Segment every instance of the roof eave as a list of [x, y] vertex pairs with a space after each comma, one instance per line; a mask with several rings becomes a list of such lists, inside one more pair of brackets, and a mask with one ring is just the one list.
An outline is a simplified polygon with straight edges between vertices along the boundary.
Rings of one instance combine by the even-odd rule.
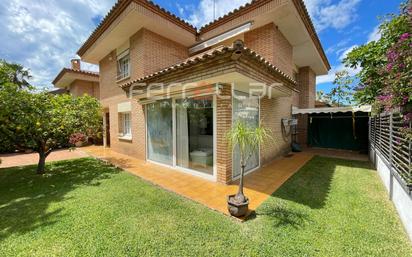
[[[227, 58], [228, 56], [232, 57], [239, 48], [239, 47], [225, 47], [218, 51], [214, 51], [210, 54], [204, 54], [203, 56], [174, 65], [149, 75], [121, 85], [119, 86], [123, 89], [126, 90], [136, 83], [144, 83], [153, 81], [169, 74], [180, 70], [189, 69], [196, 65], [201, 65], [206, 62], [211, 62], [217, 60], [222, 57]], [[275, 66], [256, 53], [249, 49], [241, 45], [241, 54], [237, 56], [237, 60], [240, 64], [242, 58], [246, 58], [247, 60], [251, 60], [255, 62], [256, 67], [260, 65], [270, 71], [272, 75], [279, 78], [281, 82], [283, 82], [291, 89], [295, 90], [296, 88], [297, 82], [283, 72]]]
[[99, 74], [94, 72], [82, 70], [75, 70], [68, 68], [63, 68], [59, 73], [54, 79], [52, 82], [53, 85], [57, 87], [58, 82], [68, 73], [72, 73], [79, 74], [83, 76], [89, 76], [94, 78], [99, 77]]
[[[326, 69], [329, 71], [331, 67], [323, 48], [312, 21], [303, 0], [292, 0], [293, 3], [306, 28], [324, 64]], [[253, 0], [253, 1], [244, 5], [221, 17], [207, 24], [200, 28], [199, 34], [203, 34], [216, 28], [221, 25], [249, 12], [254, 9], [264, 5], [273, 0]]]
[[144, 6], [145, 7], [169, 20], [179, 26], [196, 35], [197, 29], [193, 26], [156, 4], [150, 1], [144, 0], [118, 0], [108, 13], [102, 20], [82, 46], [78, 49], [77, 53], [80, 57], [84, 55], [87, 51], [97, 40], [104, 32], [127, 7], [130, 3], [134, 2]]

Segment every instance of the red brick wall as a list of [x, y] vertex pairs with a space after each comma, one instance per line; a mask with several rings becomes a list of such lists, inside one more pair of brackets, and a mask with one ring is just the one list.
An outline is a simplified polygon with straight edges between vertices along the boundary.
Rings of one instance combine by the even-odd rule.
[[316, 76], [312, 69], [309, 67], [303, 67], [299, 69], [298, 77], [298, 81], [300, 93], [299, 97], [300, 107], [301, 108], [314, 108], [315, 106], [316, 90]]
[[290, 150], [291, 136], [287, 135], [290, 131], [288, 126], [285, 131], [286, 132], [282, 132], [282, 128], [281, 123], [282, 118], [291, 118], [291, 109], [292, 97], [279, 97], [270, 99], [265, 96], [260, 102], [260, 117], [262, 126], [263, 126], [271, 130], [271, 136], [272, 138], [265, 143], [261, 145], [261, 164], [263, 165], [269, 162], [275, 158], [289, 151]]
[[275, 24], [270, 23], [268, 24], [245, 33], [244, 37], [245, 45], [253, 50], [287, 74], [293, 77], [293, 48], [291, 45], [279, 30]]
[[[106, 111], [110, 113], [110, 143], [113, 150], [141, 159], [146, 159], [146, 138], [145, 115], [143, 107], [135, 100], [131, 100], [126, 97], [126, 93], [118, 86], [129, 80], [116, 81], [117, 69], [117, 60], [115, 49], [110, 54], [101, 60], [99, 64], [100, 68], [100, 96], [101, 102]], [[146, 29], [142, 29], [130, 38], [130, 56], [131, 74], [130, 79], [134, 79], [154, 72], [178, 62], [188, 57], [188, 49], [176, 43]], [[119, 115], [117, 108], [117, 104], [128, 101], [132, 102], [131, 120], [132, 124], [132, 141], [119, 140], [118, 135], [119, 128], [118, 127]]]
[[98, 83], [94, 82], [79, 80], [75, 80], [70, 84], [69, 89], [70, 93], [74, 96], [82, 96], [85, 94], [95, 97], [99, 99], [99, 87]]
[[[298, 77], [299, 91], [300, 89], [299, 98], [299, 108], [315, 108], [316, 88], [316, 75], [310, 67], [303, 67], [299, 69]], [[307, 135], [308, 119], [307, 115], [298, 115], [298, 142], [302, 145], [307, 145]]]
[[[224, 99], [218, 96], [216, 106], [216, 113], [217, 129], [216, 133], [217, 143], [217, 148], [216, 152], [217, 156], [217, 181], [221, 183], [227, 183], [231, 181], [232, 177], [232, 153], [229, 149], [228, 142], [226, 138], [226, 133], [230, 130], [232, 123], [232, 101], [231, 97]], [[231, 85], [224, 85], [222, 91], [221, 96], [231, 96]]]

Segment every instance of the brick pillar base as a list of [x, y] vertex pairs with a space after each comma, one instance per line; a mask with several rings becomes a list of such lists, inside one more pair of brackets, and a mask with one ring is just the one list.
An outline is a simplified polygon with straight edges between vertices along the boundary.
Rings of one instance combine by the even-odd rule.
[[[299, 69], [298, 77], [299, 91], [300, 89], [299, 98], [299, 108], [315, 108], [316, 84], [316, 75], [310, 67], [303, 67]], [[308, 115], [299, 115], [298, 120], [298, 143], [302, 146], [307, 146], [308, 140], [307, 141], [308, 135]]]
[[232, 153], [229, 148], [228, 143], [226, 136], [231, 127], [232, 123], [232, 108], [231, 89], [231, 85], [223, 85], [223, 87], [220, 95], [217, 96], [216, 111], [216, 116], [217, 126], [216, 130], [217, 142], [217, 182], [226, 184], [230, 182], [232, 178]]

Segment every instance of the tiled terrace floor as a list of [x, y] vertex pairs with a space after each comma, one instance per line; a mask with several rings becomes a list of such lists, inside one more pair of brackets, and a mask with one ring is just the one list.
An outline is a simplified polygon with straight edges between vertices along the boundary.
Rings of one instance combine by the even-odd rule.
[[[110, 149], [96, 146], [90, 146], [81, 149], [94, 157], [106, 160], [117, 166], [154, 184], [205, 205], [210, 208], [228, 215], [226, 200], [227, 195], [236, 193], [237, 189], [237, 183], [230, 185], [226, 185], [213, 182], [187, 174], [162, 166], [139, 160], [126, 155], [120, 154]], [[307, 153], [298, 153], [290, 157], [286, 157], [275, 160], [261, 169], [250, 174], [245, 177], [245, 186], [244, 193], [250, 200], [249, 209], [254, 210], [309, 160], [313, 157], [313, 154]]]

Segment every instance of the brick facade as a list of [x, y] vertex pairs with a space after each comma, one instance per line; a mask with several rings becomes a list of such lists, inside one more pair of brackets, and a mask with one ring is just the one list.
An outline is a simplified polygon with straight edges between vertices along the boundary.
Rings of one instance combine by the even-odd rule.
[[69, 89], [70, 93], [74, 96], [82, 96], [85, 94], [94, 97], [96, 97], [98, 100], [100, 96], [99, 84], [96, 82], [87, 81], [81, 80], [75, 80], [70, 84]]
[[292, 101], [291, 97], [279, 97], [270, 99], [265, 96], [260, 102], [260, 117], [262, 125], [267, 128], [271, 130], [271, 136], [272, 138], [265, 143], [261, 145], [261, 165], [264, 165], [279, 156], [290, 151], [291, 136], [290, 135], [290, 128], [288, 127], [283, 130], [281, 122], [282, 118], [291, 118], [291, 105]]
[[293, 75], [293, 49], [291, 45], [279, 30], [275, 24], [271, 23], [266, 25], [245, 33], [244, 38], [246, 46], [252, 49], [267, 60], [273, 64], [288, 75], [292, 77]]
[[[151, 73], [163, 68], [167, 67], [188, 57], [188, 49], [174, 42], [148, 30], [142, 29], [130, 38], [130, 79], [120, 81], [116, 81], [117, 69], [117, 62], [116, 51], [114, 50], [99, 62], [100, 72], [100, 99], [103, 107], [110, 115], [110, 146], [113, 150], [144, 160], [146, 157], [146, 131], [144, 107], [135, 100], [129, 99], [119, 85], [128, 81]], [[132, 104], [131, 117], [132, 141], [118, 139], [119, 121], [119, 114], [117, 109], [118, 103], [131, 102]]]
[[[142, 29], [130, 38], [130, 63], [131, 71], [130, 78], [120, 81], [116, 81], [117, 70], [116, 51], [114, 50], [100, 61], [100, 98], [105, 111], [110, 113], [110, 147], [114, 150], [144, 160], [146, 159], [146, 131], [144, 107], [135, 100], [129, 99], [119, 85], [135, 79], [152, 73], [181, 61], [188, 57], [188, 49], [147, 29]], [[272, 130], [272, 140], [261, 146], [261, 164], [264, 165], [278, 156], [290, 150], [290, 130], [282, 131], [281, 118], [291, 118], [291, 108], [292, 104], [296, 106], [310, 105], [310, 101], [314, 100], [315, 74], [308, 68], [301, 68], [298, 74], [300, 94], [285, 87], [286, 91], [291, 91], [290, 96], [269, 99], [266, 97], [261, 100], [260, 112], [262, 124]], [[248, 32], [244, 34], [245, 45], [261, 55], [288, 75], [293, 76], [294, 69], [292, 47], [275, 25], [272, 23]], [[216, 97], [216, 153], [217, 181], [221, 183], [229, 183], [232, 178], [232, 154], [228, 147], [226, 135], [232, 124], [232, 99], [227, 99]], [[241, 73], [259, 81], [268, 83], [275, 82], [267, 70], [250, 70], [246, 63], [236, 65], [229, 62], [214, 64], [215, 70], [201, 71], [192, 70], [189, 74], [165, 76], [156, 82], [167, 82], [168, 79], [177, 82], [187, 82], [225, 74], [236, 68], [241, 69]], [[117, 105], [131, 100], [132, 106], [131, 114], [132, 122], [132, 141], [126, 141], [118, 138], [119, 116]], [[223, 85], [222, 95], [231, 96], [231, 89], [229, 85]]]
[[[298, 77], [299, 91], [300, 89], [299, 98], [299, 103], [298, 108], [315, 108], [316, 88], [316, 74], [312, 71], [310, 67], [303, 67], [299, 69]], [[298, 143], [303, 145], [307, 145], [307, 137], [308, 119], [307, 115], [299, 115], [298, 120]]]
[[231, 99], [232, 90], [230, 85], [223, 85], [223, 88], [221, 92], [220, 96], [217, 97], [216, 110], [216, 121], [217, 129], [216, 133], [217, 143], [216, 155], [217, 164], [217, 181], [221, 183], [227, 183], [231, 181], [232, 177], [232, 154], [229, 148], [228, 142], [226, 136], [227, 132], [230, 130], [232, 123], [232, 97]]

